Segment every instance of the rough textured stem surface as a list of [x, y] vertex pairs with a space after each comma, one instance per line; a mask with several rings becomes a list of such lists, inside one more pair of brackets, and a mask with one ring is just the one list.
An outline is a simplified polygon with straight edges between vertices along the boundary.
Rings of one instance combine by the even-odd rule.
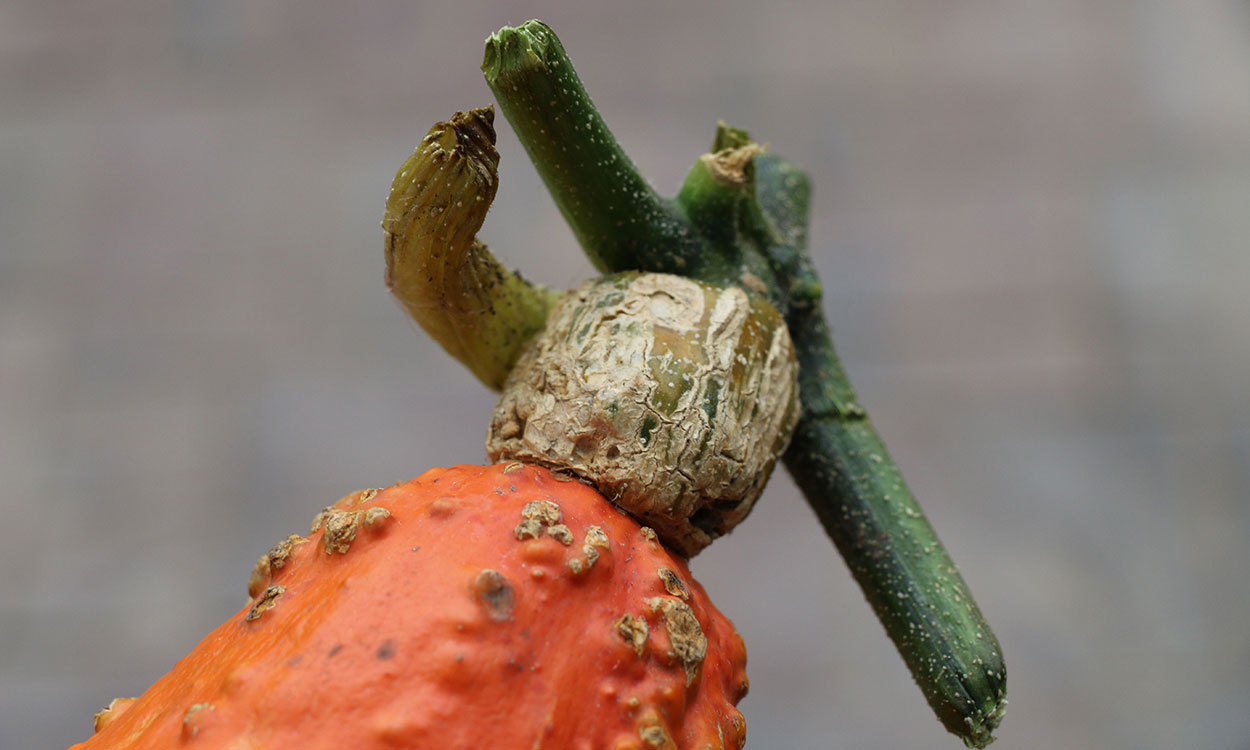
[[[620, 188], [633, 197], [633, 187], [646, 184], [621, 152], [587, 96], [553, 32], [544, 25], [534, 22], [501, 31], [487, 42], [486, 75], [503, 109], [588, 254], [601, 269], [673, 272], [716, 283], [762, 290], [785, 317], [799, 356], [803, 416], [784, 461], [840, 551], [943, 725], [973, 747], [988, 744], [1005, 708], [1005, 669], [998, 644], [939, 540], [912, 497], [856, 398], [836, 355], [821, 309], [821, 288], [805, 249], [810, 188], [804, 172], [772, 154], [757, 155], [742, 167], [743, 185], [716, 179], [714, 157], [700, 160], [679, 197], [677, 227], [670, 205], [647, 188], [635, 208], [622, 214], [576, 207], [591, 194], [610, 204]], [[713, 151], [742, 148], [750, 141], [744, 131], [721, 127]], [[612, 158], [568, 160], [589, 150]], [[594, 128], [571, 127], [586, 121]]]
[[470, 368], [480, 380], [497, 391], [524, 345], [542, 326], [558, 294], [531, 284], [499, 263], [476, 237], [496, 192], [499, 155], [494, 147], [493, 109], [485, 108], [455, 114], [450, 121], [436, 124], [397, 173], [387, 203], [384, 221], [388, 286], [407, 312], [447, 351]]

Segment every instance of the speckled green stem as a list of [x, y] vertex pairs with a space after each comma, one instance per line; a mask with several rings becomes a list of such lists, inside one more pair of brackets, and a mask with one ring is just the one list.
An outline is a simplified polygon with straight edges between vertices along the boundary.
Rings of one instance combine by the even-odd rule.
[[505, 27], [488, 38], [482, 69], [503, 113], [513, 126], [559, 208], [597, 268], [603, 271], [630, 265], [640, 256], [659, 271], [689, 275], [691, 263], [702, 257], [702, 243], [683, 220], [673, 201], [661, 198], [643, 178], [612, 135], [602, 117], [585, 92], [555, 33], [540, 21], [530, 21], [517, 28]]
[[800, 365], [800, 395], [804, 411], [783, 461], [847, 564], [938, 718], [972, 748], [990, 744], [1005, 709], [1006, 672], [1001, 649], [963, 580], [908, 487], [862, 407], [838, 357], [819, 302], [820, 289], [806, 252], [810, 188], [803, 173], [774, 155], [756, 159], [757, 194], [761, 208], [774, 228], [776, 241], [763, 250], [773, 261], [779, 281], [789, 282], [786, 315]]
[[[737, 176], [705, 156], [697, 162], [675, 202], [658, 197], [632, 167], [590, 101], [553, 31], [533, 20], [517, 28], [505, 28], [488, 39], [484, 71], [498, 101], [588, 255], [602, 271], [639, 270], [677, 273], [720, 284], [736, 284], [765, 293], [785, 317], [799, 356], [803, 414], [784, 462], [845, 560], [941, 722], [973, 748], [988, 744], [1005, 708], [1005, 671], [999, 646], [964, 583], [857, 400], [835, 352], [821, 306], [821, 288], [806, 251], [810, 186], [803, 172], [773, 154], [752, 155]], [[711, 157], [753, 144], [745, 132], [721, 125]]]
[[983, 747], [993, 740], [992, 731], [1000, 723], [1005, 707], [1006, 673], [1001, 650], [963, 580], [916, 501], [863, 409], [855, 402], [855, 394], [840, 365], [821, 315], [814, 310], [789, 321], [799, 359], [803, 414], [783, 461], [839, 550], [937, 716], [949, 730], [961, 736], [970, 747]]

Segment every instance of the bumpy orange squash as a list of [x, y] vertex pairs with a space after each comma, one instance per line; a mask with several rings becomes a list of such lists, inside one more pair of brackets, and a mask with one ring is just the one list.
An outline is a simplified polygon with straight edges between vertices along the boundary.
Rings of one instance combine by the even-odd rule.
[[260, 559], [249, 585], [250, 601], [140, 697], [116, 702], [97, 716], [97, 733], [74, 750], [188, 747], [255, 750], [410, 748], [624, 750], [742, 748], [745, 724], [734, 706], [747, 690], [744, 644], [730, 622], [714, 608], [681, 559], [662, 548], [651, 531], [616, 510], [594, 488], [540, 468], [515, 463], [434, 469], [409, 483], [351, 494], [318, 515], [309, 537], [291, 536]]

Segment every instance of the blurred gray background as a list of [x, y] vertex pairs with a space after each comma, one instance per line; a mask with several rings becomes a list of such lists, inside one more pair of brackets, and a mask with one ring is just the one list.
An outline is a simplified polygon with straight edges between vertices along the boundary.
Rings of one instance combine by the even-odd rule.
[[[999, 748], [1250, 748], [1250, 251], [1250, 5], [1226, 0], [926, 2], [340, 3], [228, 0], [114, 2], [3, 0], [0, 4], [0, 634], [0, 748], [61, 748], [90, 734], [92, 713], [116, 696], [137, 694], [240, 605], [255, 557], [347, 491], [409, 478], [432, 466], [477, 461], [493, 397], [414, 329], [383, 291], [380, 216], [393, 173], [432, 122], [492, 99], [477, 70], [485, 35], [539, 15], [556, 28], [608, 121], [654, 185], [671, 194], [724, 118], [809, 169], [815, 184], [812, 241], [842, 356], [876, 422], [1004, 644], [1011, 701]], [[695, 572], [745, 635], [752, 691], [744, 703], [750, 748], [953, 748], [789, 478], [779, 473], [753, 519], [693, 562]], [[483, 235], [504, 259], [547, 284], [569, 287], [591, 274], [511, 131], [500, 121], [501, 189]]]

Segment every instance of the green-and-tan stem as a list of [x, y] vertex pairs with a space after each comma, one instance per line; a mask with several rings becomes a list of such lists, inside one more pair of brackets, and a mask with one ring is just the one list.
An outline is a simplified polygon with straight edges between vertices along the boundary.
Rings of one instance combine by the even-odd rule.
[[386, 237], [387, 285], [406, 310], [442, 347], [470, 368], [482, 382], [498, 391], [525, 343], [542, 328], [559, 294], [531, 284], [499, 263], [475, 237], [496, 194], [498, 155], [494, 147], [493, 109], [485, 108], [455, 114], [450, 121], [436, 124], [397, 173], [388, 201], [383, 225]]
[[745, 132], [721, 126], [712, 154], [699, 161], [675, 203], [656, 196], [625, 156], [591, 102], [553, 31], [535, 20], [517, 28], [505, 28], [488, 39], [484, 69], [488, 83], [586, 252], [602, 271], [639, 270], [675, 273], [719, 284], [736, 284], [763, 291], [784, 315], [798, 352], [803, 413], [784, 461], [843, 557], [941, 722], [972, 747], [988, 745], [1005, 707], [1005, 671], [999, 646], [959, 574], [858, 403], [835, 352], [821, 309], [821, 288], [805, 249], [810, 188], [804, 173], [772, 154], [754, 154], [734, 166], [743, 179], [719, 180], [714, 171], [728, 150], [741, 149], [751, 143]]
[[677, 196], [677, 202], [684, 211], [686, 218], [706, 242], [731, 250], [736, 245], [742, 211], [752, 198], [751, 178], [749, 172], [751, 161], [763, 151], [756, 143], [749, 143], [736, 147], [727, 147], [702, 155], [692, 167]]

